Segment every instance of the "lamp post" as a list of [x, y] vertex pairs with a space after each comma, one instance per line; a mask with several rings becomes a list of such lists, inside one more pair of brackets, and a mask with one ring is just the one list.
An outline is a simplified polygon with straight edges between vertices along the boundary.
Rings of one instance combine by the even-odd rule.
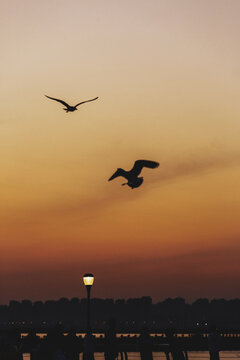
[[87, 331], [89, 332], [91, 331], [90, 318], [90, 296], [91, 288], [93, 284], [94, 280], [94, 278], [93, 274], [89, 273], [85, 274], [83, 277], [84, 286], [85, 284], [87, 291]]

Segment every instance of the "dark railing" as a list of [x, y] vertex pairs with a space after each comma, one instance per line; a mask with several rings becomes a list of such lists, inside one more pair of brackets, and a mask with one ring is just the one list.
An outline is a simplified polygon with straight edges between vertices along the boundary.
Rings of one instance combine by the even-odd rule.
[[[118, 354], [118, 360], [128, 360], [128, 353], [140, 353], [141, 360], [152, 360], [149, 356], [153, 352], [160, 352], [165, 354], [166, 360], [170, 360], [172, 357], [173, 349], [176, 345], [177, 351], [181, 351], [181, 360], [188, 360], [188, 351], [208, 351], [209, 347], [208, 338], [208, 334], [199, 332], [190, 332], [180, 333], [172, 335], [171, 340], [162, 332], [159, 334], [152, 334], [147, 338], [147, 342], [142, 341], [140, 334], [118, 334], [114, 339], [114, 349], [115, 355], [108, 356], [109, 360], [116, 358], [115, 354]], [[0, 333], [0, 360], [5, 359], [1, 354], [6, 350], [7, 346], [12, 346], [14, 343], [14, 347], [18, 353], [18, 359], [21, 359], [23, 353], [29, 353], [31, 359], [48, 359], [53, 357], [47, 355], [54, 352], [59, 347], [65, 352], [71, 354], [66, 359], [78, 359], [80, 354], [84, 354], [84, 334], [67, 333], [63, 334], [52, 329], [47, 333], [39, 335], [32, 331], [19, 337], [19, 332], [18, 334], [11, 331], [7, 331]], [[232, 330], [219, 330], [220, 338], [220, 349], [224, 351], [240, 351], [240, 331]], [[105, 353], [109, 353], [109, 345], [110, 347], [110, 355], [112, 350], [111, 346], [106, 341], [104, 334], [96, 334], [93, 346], [94, 352]], [[43, 355], [36, 356], [37, 352]], [[86, 357], [82, 360], [89, 360]]]

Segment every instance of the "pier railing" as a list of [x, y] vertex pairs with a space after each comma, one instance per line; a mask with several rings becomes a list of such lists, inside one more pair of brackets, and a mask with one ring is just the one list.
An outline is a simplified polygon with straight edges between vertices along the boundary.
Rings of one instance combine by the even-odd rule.
[[[7, 347], [13, 345], [21, 359], [23, 354], [29, 354], [27, 358], [32, 360], [39, 359], [47, 359], [52, 357], [48, 355], [54, 352], [59, 347], [66, 353], [72, 354], [72, 359], [79, 359], [84, 352], [84, 338], [85, 334], [70, 334], [66, 333], [56, 334], [50, 332], [38, 334], [32, 332], [21, 334], [20, 338], [13, 340], [13, 333], [3, 332], [0, 335], [0, 360], [5, 359], [1, 354], [5, 351]], [[108, 360], [115, 359], [117, 354], [119, 360], [128, 360], [128, 353], [135, 353], [139, 358], [139, 353], [142, 360], [150, 360], [148, 356], [153, 353], [161, 353], [168, 360], [172, 359], [171, 355], [173, 350], [173, 347], [164, 333], [150, 335], [148, 342], [143, 344], [139, 334], [118, 334], [114, 339], [114, 354]], [[193, 332], [191, 333], [182, 333], [174, 334], [175, 344], [183, 356], [182, 359], [187, 360], [189, 351], [208, 351], [209, 347], [207, 333]], [[223, 351], [240, 351], [240, 331], [228, 331], [220, 331], [220, 337], [221, 341], [220, 348]], [[100, 353], [111, 353], [112, 349], [106, 342], [104, 334], [95, 334], [93, 348], [93, 352]], [[42, 355], [37, 357], [37, 353]], [[145, 357], [146, 352], [149, 355]], [[67, 359], [71, 359], [70, 355]]]

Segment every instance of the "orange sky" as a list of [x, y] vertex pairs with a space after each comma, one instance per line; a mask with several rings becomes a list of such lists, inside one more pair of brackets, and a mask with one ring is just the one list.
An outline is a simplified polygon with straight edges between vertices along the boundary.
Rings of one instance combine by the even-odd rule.
[[[183, 296], [190, 300], [200, 297], [240, 297], [239, 283], [240, 271], [239, 261], [240, 165], [239, 135], [240, 131], [239, 73], [240, 55], [239, 35], [240, 29], [239, 17], [240, 5], [239, 0], [181, 0], [125, 0], [121, 1], [103, 0], [44, 0], [40, 2], [12, 0], [1, 5], [0, 14], [2, 52], [0, 62], [1, 96], [0, 119], [0, 176], [0, 303], [5, 303], [12, 299], [42, 299], [79, 296], [86, 296], [81, 277], [84, 272], [93, 272], [96, 276], [93, 295], [104, 297], [124, 297], [150, 295], [156, 300], [171, 296]], [[155, 170], [143, 170], [144, 182], [140, 188], [133, 190], [122, 186], [120, 178], [108, 184], [107, 180], [118, 167], [130, 169], [136, 159], [149, 159], [161, 162], [161, 166]], [[65, 114], [61, 105], [45, 98], [43, 94], [64, 99], [72, 104], [98, 96], [99, 100], [81, 106], [77, 112]]]

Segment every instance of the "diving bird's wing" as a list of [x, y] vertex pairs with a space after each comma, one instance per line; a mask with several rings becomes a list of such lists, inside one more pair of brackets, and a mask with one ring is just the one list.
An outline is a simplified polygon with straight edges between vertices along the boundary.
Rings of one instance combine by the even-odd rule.
[[75, 105], [75, 107], [76, 107], [84, 103], [93, 101], [99, 98], [97, 97], [95, 98], [81, 102]]
[[158, 167], [159, 165], [159, 163], [154, 161], [144, 160], [137, 160], [134, 165], [132, 169], [131, 168], [131, 173], [132, 173], [136, 176], [138, 176], [141, 172], [143, 167], [151, 168], [153, 169]]
[[123, 169], [117, 169], [117, 171], [107, 180], [110, 181], [117, 177], [121, 176], [125, 177], [124, 174], [124, 173]]
[[68, 104], [62, 100], [47, 96], [48, 95], [44, 95], [48, 98], [54, 100], [63, 104], [64, 106], [69, 107], [69, 104]]

